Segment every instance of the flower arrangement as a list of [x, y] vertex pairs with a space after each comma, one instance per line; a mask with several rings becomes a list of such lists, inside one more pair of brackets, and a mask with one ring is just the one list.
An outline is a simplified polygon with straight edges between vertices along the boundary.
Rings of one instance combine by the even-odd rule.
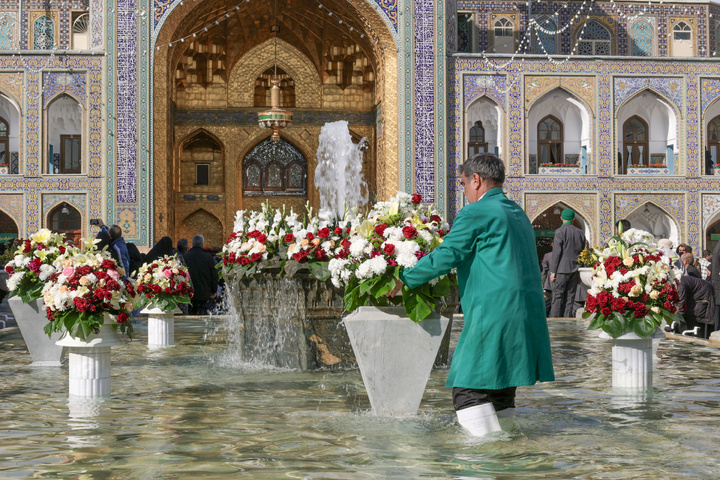
[[12, 258], [5, 267], [5, 271], [10, 275], [7, 284], [10, 296], [19, 295], [24, 302], [28, 303], [40, 298], [46, 281], [56, 272], [56, 268], [53, 264], [58, 257], [66, 253], [66, 246], [63, 234], [56, 234], [47, 229], [42, 229], [23, 241], [16, 249]]
[[598, 258], [596, 254], [594, 248], [586, 248], [581, 251], [578, 257], [577, 262], [581, 267], [593, 267], [597, 262]]
[[638, 229], [631, 229], [610, 239], [607, 248], [601, 250], [596, 249], [597, 262], [593, 270], [593, 282], [587, 296], [584, 319], [595, 313], [588, 329], [601, 329], [614, 338], [630, 330], [643, 338], [651, 335], [660, 325], [664, 319], [669, 322], [680, 321], [675, 304], [679, 299], [677, 288], [680, 274], [672, 267], [670, 258], [658, 249], [654, 236]]
[[655, 163], [657, 164], [650, 164], [646, 165], [640, 164], [630, 164], [626, 167], [631, 168], [655, 168], [659, 169], [668, 167], [664, 164], [660, 163]]
[[167, 255], [149, 264], [145, 263], [139, 269], [137, 275], [137, 294], [143, 299], [148, 308], [158, 308], [167, 313], [174, 311], [179, 304], [190, 304], [194, 291], [189, 282], [190, 276], [186, 266], [175, 256], [167, 256]]
[[106, 320], [106, 315], [113, 315], [121, 331], [131, 336], [133, 328], [127, 313], [133, 310], [136, 295], [134, 286], [130, 280], [121, 278], [118, 272], [118, 266], [106, 250], [98, 251], [93, 240], [83, 240], [84, 248], [67, 247], [64, 253], [57, 256], [53, 262], [54, 271], [47, 280], [42, 290], [42, 294], [46, 307], [46, 313], [49, 321], [44, 330], [49, 335], [57, 331], [65, 331], [76, 337], [84, 339], [92, 333], [97, 333]]
[[540, 167], [568, 167], [575, 168], [579, 166], [577, 164], [563, 163], [542, 163], [541, 165], [540, 163]]
[[341, 247], [348, 255], [338, 255], [329, 262], [332, 283], [337, 287], [345, 287], [345, 310], [350, 312], [362, 305], [370, 304], [378, 306], [402, 303], [408, 316], [417, 322], [425, 318], [434, 310], [436, 302], [448, 295], [452, 282], [448, 276], [443, 276], [436, 280], [413, 290], [403, 286], [402, 298], [389, 298], [384, 296], [393, 289], [401, 269], [413, 267], [420, 259], [442, 243], [442, 238], [448, 232], [448, 227], [431, 206], [421, 206], [421, 195], [399, 194], [386, 202], [377, 203], [362, 222], [351, 229], [350, 238]]
[[402, 298], [389, 299], [385, 296], [393, 287], [401, 269], [410, 267], [440, 244], [449, 227], [431, 206], [421, 205], [422, 196], [400, 193], [389, 201], [376, 203], [367, 214], [360, 214], [356, 211], [346, 211], [342, 219], [336, 219], [324, 211], [315, 215], [309, 207], [302, 219], [294, 211], [273, 210], [266, 204], [260, 212], [237, 212], [234, 231], [223, 249], [223, 265], [227, 274], [245, 276], [270, 268], [279, 268], [283, 274], [291, 276], [301, 268], [307, 268], [321, 282], [330, 279], [336, 288], [345, 288], [345, 311], [352, 311], [364, 304], [378, 305], [403, 304], [408, 315], [415, 321], [420, 321], [432, 312], [437, 301], [448, 295], [452, 280], [446, 276], [433, 283], [411, 290], [405, 287]]

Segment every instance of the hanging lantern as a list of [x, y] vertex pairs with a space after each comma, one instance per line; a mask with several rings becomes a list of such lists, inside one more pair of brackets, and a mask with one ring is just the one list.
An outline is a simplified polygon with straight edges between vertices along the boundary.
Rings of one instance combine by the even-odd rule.
[[280, 129], [292, 126], [293, 116], [291, 112], [280, 108], [280, 101], [281, 91], [279, 87], [280, 79], [276, 76], [270, 80], [272, 85], [271, 90], [271, 109], [258, 113], [259, 126], [263, 128], [271, 128], [273, 132], [271, 137], [274, 142], [280, 141]]

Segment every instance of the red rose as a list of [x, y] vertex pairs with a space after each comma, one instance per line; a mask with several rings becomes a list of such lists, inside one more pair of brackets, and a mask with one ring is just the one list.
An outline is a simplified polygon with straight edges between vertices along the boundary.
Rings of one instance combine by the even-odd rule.
[[326, 253], [323, 249], [319, 248], [314, 251], [314, 256], [317, 260], [322, 261], [326, 261], [328, 257]]
[[395, 246], [392, 244], [385, 244], [384, 249], [383, 247], [384, 252], [388, 255], [393, 255], [395, 250]]
[[242, 256], [240, 259], [240, 264], [243, 266], [247, 265], [250, 263], [250, 259], [246, 256]]
[[257, 262], [262, 259], [262, 254], [258, 252], [251, 255], [250, 256], [250, 261], [253, 262]]
[[307, 261], [308, 250], [302, 250], [292, 255], [293, 259], [298, 262], [303, 262]]
[[612, 313], [610, 308], [608, 307], [602, 307], [601, 312], [605, 317], [609, 317], [611, 314]]
[[335, 235], [341, 235], [343, 230], [339, 227], [335, 227], [334, 232]]
[[407, 239], [411, 239], [416, 237], [417, 235], [417, 230], [412, 226], [407, 226], [402, 229], [404, 237]]
[[128, 316], [126, 313], [122, 312], [117, 315], [117, 322], [121, 324], [126, 322], [128, 320]]
[[237, 238], [237, 232], [232, 232], [228, 239], [228, 243]]
[[294, 241], [295, 239], [294, 235], [291, 233], [289, 233], [285, 235], [284, 240], [286, 243], [290, 243]]
[[5, 271], [9, 274], [11, 275], [15, 272], [14, 271], [13, 267], [8, 265], [8, 266], [5, 267]]
[[412, 195], [412, 203], [416, 205], [420, 203], [421, 203], [422, 198], [420, 194], [416, 194]]
[[374, 230], [377, 235], [383, 238], [384, 232], [388, 227], [389, 226], [385, 224], [381, 224], [376, 226], [375, 226]]
[[441, 223], [441, 218], [437, 215], [431, 215], [430, 220], [432, 222], [439, 223], [437, 224]]
[[324, 227], [318, 231], [318, 237], [323, 238], [327, 238], [330, 234], [331, 233], [329, 229], [330, 228]]
[[253, 230], [246, 235], [249, 237], [254, 238], [258, 238], [261, 234], [261, 232], [257, 230]]
[[29, 269], [35, 273], [37, 273], [36, 274], [40, 272], [40, 266], [42, 265], [42, 261], [37, 258], [32, 260], [29, 264]]
[[267, 237], [265, 234], [262, 234], [258, 236], [257, 239], [258, 242], [264, 244], [266, 243]]
[[29, 240], [26, 240], [25, 243], [23, 250], [23, 253], [29, 253], [31, 250], [31, 245]]
[[313, 236], [312, 232], [308, 232], [306, 235], [306, 239], [311, 240], [313, 240], [314, 236]]
[[350, 241], [348, 239], [343, 239], [341, 242], [341, 246], [348, 251], [351, 245]]
[[58, 246], [58, 248], [61, 254], [64, 254], [66, 252], [66, 248], [62, 246]]

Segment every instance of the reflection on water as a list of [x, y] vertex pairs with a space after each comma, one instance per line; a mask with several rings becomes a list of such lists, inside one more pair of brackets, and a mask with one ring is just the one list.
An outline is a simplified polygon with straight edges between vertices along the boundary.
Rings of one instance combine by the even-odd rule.
[[367, 413], [371, 409], [358, 371], [322, 372], [261, 371], [221, 363], [226, 345], [205, 334], [205, 325], [190, 326], [179, 321], [176, 330], [176, 346], [165, 351], [148, 351], [142, 323], [136, 340], [113, 348], [112, 398], [89, 403], [71, 403], [67, 397], [67, 368], [32, 367], [18, 330], [0, 336], [0, 478], [164, 479], [259, 478], [361, 479], [378, 478], [553, 478], [717, 478], [720, 474], [720, 354], [717, 350], [663, 340], [651, 394], [612, 391], [610, 345], [574, 321], [552, 321], [550, 325], [557, 382], [519, 389], [516, 428], [484, 439], [467, 438], [456, 425], [449, 392], [443, 388], [447, 370], [433, 371], [418, 417], [399, 419], [374, 418]]

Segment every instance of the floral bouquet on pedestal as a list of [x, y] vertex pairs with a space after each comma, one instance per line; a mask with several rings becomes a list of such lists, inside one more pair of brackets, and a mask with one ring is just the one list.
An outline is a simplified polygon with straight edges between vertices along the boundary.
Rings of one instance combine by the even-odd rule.
[[10, 275], [7, 284], [10, 297], [16, 295], [20, 296], [23, 302], [28, 303], [40, 298], [46, 281], [57, 271], [53, 264], [57, 257], [65, 253], [67, 248], [63, 234], [56, 234], [47, 229], [42, 229], [24, 241], [17, 248], [13, 257], [5, 267], [5, 271]]
[[167, 313], [173, 312], [179, 304], [189, 304], [194, 293], [193, 289], [189, 283], [190, 276], [186, 266], [175, 256], [165, 256], [150, 264], [144, 263], [137, 272], [137, 293], [145, 303], [148, 308], [158, 308]]
[[679, 300], [677, 289], [679, 283], [680, 273], [672, 267], [670, 258], [658, 249], [654, 236], [641, 230], [631, 229], [609, 240], [607, 248], [594, 250], [598, 260], [593, 269], [592, 287], [588, 293], [585, 309], [584, 318], [595, 315], [588, 328], [593, 329], [601, 329], [615, 339], [630, 330], [641, 337], [651, 336], [661, 324], [664, 318], [668, 323], [680, 320], [676, 313], [678, 308], [673, 304]]
[[122, 278], [118, 272], [118, 266], [106, 250], [99, 251], [95, 248], [94, 240], [83, 240], [84, 248], [68, 247], [64, 253], [56, 257], [53, 263], [54, 270], [41, 290], [46, 307], [47, 317], [49, 321], [44, 330], [49, 335], [57, 331], [65, 331], [74, 337], [84, 339], [93, 333], [98, 333], [101, 325], [105, 323], [107, 314], [113, 316], [121, 331], [132, 337], [132, 324], [128, 320], [128, 312], [133, 310], [136, 296], [135, 288], [131, 281]]
[[383, 306], [402, 303], [408, 316], [416, 322], [423, 320], [434, 310], [436, 302], [448, 295], [452, 282], [448, 276], [443, 276], [435, 281], [412, 290], [404, 286], [401, 298], [389, 298], [385, 296], [394, 286], [401, 269], [413, 267], [420, 259], [442, 243], [442, 237], [448, 232], [448, 227], [431, 206], [421, 206], [421, 196], [399, 193], [395, 198], [375, 204], [366, 219], [351, 228], [350, 237], [342, 241], [329, 263], [332, 282], [337, 287], [345, 286], [345, 310], [350, 312], [363, 305]]

